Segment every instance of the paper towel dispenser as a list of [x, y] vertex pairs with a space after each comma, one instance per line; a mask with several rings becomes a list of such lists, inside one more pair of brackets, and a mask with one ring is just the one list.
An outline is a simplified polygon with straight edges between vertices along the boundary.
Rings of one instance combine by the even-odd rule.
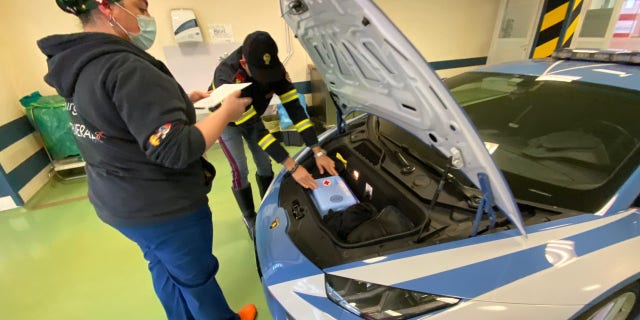
[[175, 39], [177, 43], [199, 42], [203, 42], [203, 38], [202, 33], [199, 26], [194, 13], [191, 9], [172, 9], [171, 12], [173, 30]]

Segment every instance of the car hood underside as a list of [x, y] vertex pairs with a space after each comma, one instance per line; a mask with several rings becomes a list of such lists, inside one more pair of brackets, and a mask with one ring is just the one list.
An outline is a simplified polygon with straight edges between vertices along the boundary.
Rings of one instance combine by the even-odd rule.
[[475, 128], [443, 83], [420, 54], [380, 10], [373, 2], [362, 0], [327, 1], [293, 0], [281, 0], [281, 7], [284, 18], [311, 57], [323, 77], [331, 96], [340, 112], [346, 114], [357, 111], [375, 114], [393, 122], [410, 132], [427, 144], [435, 146], [443, 155], [449, 158], [452, 167], [463, 172], [482, 192], [490, 207], [494, 202], [525, 236], [524, 224], [510, 188], [485, 147]]

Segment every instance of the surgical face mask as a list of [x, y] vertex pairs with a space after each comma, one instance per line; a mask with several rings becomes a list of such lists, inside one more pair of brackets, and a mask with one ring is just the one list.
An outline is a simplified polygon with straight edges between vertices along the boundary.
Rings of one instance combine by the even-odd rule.
[[154, 18], [141, 15], [135, 15], [118, 3], [114, 3], [118, 6], [134, 17], [136, 17], [137, 21], [140, 31], [137, 35], [130, 32], [125, 29], [113, 18], [110, 19], [127, 34], [133, 44], [137, 46], [143, 50], [147, 50], [152, 46], [154, 42], [156, 37], [157, 29], [156, 22]]

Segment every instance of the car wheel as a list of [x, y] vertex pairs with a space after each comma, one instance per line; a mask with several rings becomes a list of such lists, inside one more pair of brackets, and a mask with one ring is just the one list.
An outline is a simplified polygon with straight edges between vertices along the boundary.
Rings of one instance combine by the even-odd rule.
[[591, 308], [581, 316], [577, 318], [580, 320], [635, 320], [640, 314], [640, 303], [639, 299], [640, 295], [640, 283], [635, 283], [616, 292]]

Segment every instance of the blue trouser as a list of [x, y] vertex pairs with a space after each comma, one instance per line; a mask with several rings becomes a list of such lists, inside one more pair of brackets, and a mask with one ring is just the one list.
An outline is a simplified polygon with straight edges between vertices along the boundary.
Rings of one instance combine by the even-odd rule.
[[239, 319], [237, 315], [230, 309], [220, 288], [215, 278], [219, 266], [218, 261], [212, 253], [213, 233], [211, 212], [209, 207], [203, 207], [195, 212], [175, 219], [171, 219], [143, 227], [114, 227], [139, 245], [149, 265], [155, 291], [165, 310], [168, 320], [194, 319], [205, 320]]
[[232, 179], [232, 188], [235, 190], [241, 189], [249, 185], [247, 160], [243, 143], [244, 138], [256, 164], [257, 174], [261, 176], [273, 176], [270, 158], [268, 154], [258, 146], [258, 141], [263, 137], [259, 136], [259, 128], [264, 128], [261, 126], [245, 125], [241, 126], [233, 126], [229, 125], [224, 130], [219, 139], [219, 142], [226, 157], [231, 167]]

